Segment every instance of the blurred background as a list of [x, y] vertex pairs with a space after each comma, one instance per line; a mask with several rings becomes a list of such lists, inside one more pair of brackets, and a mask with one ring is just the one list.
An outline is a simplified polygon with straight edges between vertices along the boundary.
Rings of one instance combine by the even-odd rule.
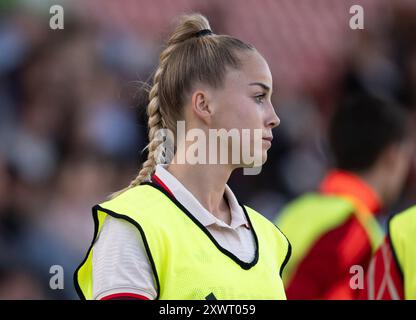
[[[230, 34], [254, 45], [268, 60], [274, 79], [274, 104], [282, 122], [274, 133], [275, 139], [262, 173], [257, 176], [243, 176], [241, 172], [235, 173], [229, 183], [239, 199], [272, 219], [283, 205], [300, 194], [314, 189], [331, 166], [326, 131], [331, 114], [342, 99], [356, 92], [370, 93], [401, 104], [412, 111], [416, 106], [416, 1], [412, 0], [264, 0], [260, 1], [134, 0], [106, 0], [36, 1], [0, 0], [0, 299], [76, 299], [72, 278], [75, 269], [84, 257], [93, 235], [92, 206], [104, 200], [111, 193], [127, 185], [136, 174], [144, 155], [142, 150], [146, 144], [145, 110], [146, 98], [137, 81], [148, 81], [157, 63], [163, 40], [171, 30], [173, 19], [181, 13], [198, 11], [207, 16], [215, 33]], [[413, 166], [400, 200], [390, 211], [400, 210], [416, 202], [416, 165]], [[364, 30], [353, 30], [349, 27], [350, 7], [357, 3], [364, 8], [365, 20]], [[49, 9], [55, 3], [64, 7], [64, 30], [51, 30]], [[61, 265], [64, 269], [64, 290], [52, 290], [49, 286], [51, 265]]]

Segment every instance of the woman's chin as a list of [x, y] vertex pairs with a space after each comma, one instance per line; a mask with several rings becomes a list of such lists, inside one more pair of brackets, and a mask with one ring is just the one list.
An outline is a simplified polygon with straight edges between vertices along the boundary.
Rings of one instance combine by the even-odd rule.
[[259, 167], [265, 164], [267, 160], [267, 151], [265, 150], [263, 150], [261, 157], [261, 158], [259, 157], [248, 163], [246, 163], [242, 162], [239, 166], [241, 168], [250, 168]]

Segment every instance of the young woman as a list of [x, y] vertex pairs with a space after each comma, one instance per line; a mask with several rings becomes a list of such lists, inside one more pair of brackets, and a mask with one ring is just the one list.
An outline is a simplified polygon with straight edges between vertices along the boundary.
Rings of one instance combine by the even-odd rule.
[[[251, 133], [248, 143], [264, 164], [272, 138], [272, 129], [280, 123], [271, 103], [272, 77], [266, 61], [252, 46], [230, 36], [213, 34], [206, 18], [198, 14], [182, 16], [160, 57], [160, 61], [149, 96], [150, 100], [147, 110], [149, 135], [148, 156], [137, 176], [130, 185], [109, 200], [93, 208], [95, 227], [94, 239], [85, 259], [75, 273], [75, 284], [80, 298], [92, 299], [286, 299], [281, 277], [281, 273], [290, 255], [290, 244], [284, 235], [270, 222], [252, 209], [241, 205], [226, 183], [234, 169], [252, 167], [255, 161], [238, 161], [199, 163], [179, 160], [195, 147], [177, 133], [178, 121], [185, 121], [185, 134], [196, 129], [208, 136], [211, 130], [236, 130], [241, 135], [244, 129]], [[161, 141], [157, 134], [159, 129], [169, 129], [173, 134], [174, 145], [173, 158], [160, 152]], [[206, 147], [207, 158], [218, 149], [225, 148], [229, 156], [237, 145], [223, 142], [214, 151]], [[254, 131], [260, 132], [260, 144], [256, 144]], [[244, 138], [237, 143], [244, 150]]]

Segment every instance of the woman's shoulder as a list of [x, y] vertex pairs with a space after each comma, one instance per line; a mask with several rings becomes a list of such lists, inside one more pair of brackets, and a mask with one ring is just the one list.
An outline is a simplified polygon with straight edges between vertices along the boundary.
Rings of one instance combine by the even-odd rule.
[[112, 293], [125, 294], [127, 289], [129, 293], [135, 293], [146, 297], [149, 299], [155, 299], [156, 295], [156, 289], [154, 283], [150, 263], [144, 245], [142, 237], [134, 225], [125, 220], [116, 218], [111, 216], [107, 216], [104, 222], [99, 235], [94, 245], [93, 260], [94, 298], [99, 299]]
[[109, 213], [110, 212], [118, 214], [129, 215], [133, 212], [138, 212], [136, 211], [144, 212], [146, 208], [152, 207], [160, 203], [160, 199], [164, 196], [161, 192], [151, 186], [143, 184], [143, 185], [134, 186], [113, 197], [110, 198], [96, 205], [94, 209], [99, 210]]

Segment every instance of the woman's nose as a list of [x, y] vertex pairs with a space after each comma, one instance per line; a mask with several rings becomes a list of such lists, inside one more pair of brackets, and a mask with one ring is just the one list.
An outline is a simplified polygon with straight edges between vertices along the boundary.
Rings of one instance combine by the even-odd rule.
[[270, 111], [268, 115], [267, 122], [267, 127], [275, 128], [276, 127], [280, 124], [280, 118], [278, 117], [272, 104], [270, 104]]

